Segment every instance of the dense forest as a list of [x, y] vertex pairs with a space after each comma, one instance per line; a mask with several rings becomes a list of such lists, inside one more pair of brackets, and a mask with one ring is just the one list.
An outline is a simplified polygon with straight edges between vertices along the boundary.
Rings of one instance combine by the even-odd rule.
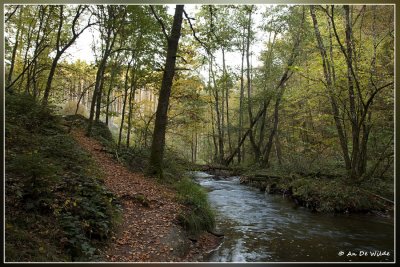
[[[145, 209], [161, 202], [151, 189], [148, 195], [123, 180], [118, 188], [106, 179], [113, 174], [116, 181], [125, 171], [117, 172], [101, 155], [105, 155], [134, 172], [143, 175], [144, 184], [153, 183], [157, 191], [167, 187], [173, 203], [165, 212], [177, 213], [179, 224], [196, 240], [211, 243], [210, 236], [215, 238], [213, 212], [208, 203], [206, 193], [187, 176], [188, 170], [206, 169], [242, 176], [241, 181], [278, 193], [285, 193], [299, 204], [321, 212], [342, 212], [391, 211], [394, 199], [394, 5], [125, 5], [5, 5], [5, 78], [6, 261], [84, 261], [88, 260], [137, 261], [191, 261], [191, 252], [175, 255], [171, 246], [164, 258], [143, 248], [137, 256], [114, 258], [103, 247], [125, 222], [128, 202]], [[197, 242], [199, 253], [202, 242]], [[199, 235], [203, 231], [211, 235]]]

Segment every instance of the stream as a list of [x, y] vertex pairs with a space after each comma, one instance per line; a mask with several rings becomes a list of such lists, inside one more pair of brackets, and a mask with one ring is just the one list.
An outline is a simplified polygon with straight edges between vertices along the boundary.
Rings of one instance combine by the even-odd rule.
[[347, 261], [360, 262], [394, 261], [394, 219], [374, 215], [360, 214], [322, 214], [312, 212], [305, 208], [297, 206], [288, 199], [278, 195], [271, 195], [261, 192], [255, 188], [239, 184], [239, 177], [232, 177], [225, 179], [220, 179], [203, 172], [193, 172], [196, 181], [208, 191], [209, 202], [216, 213], [216, 231], [224, 233], [224, 241], [219, 247], [203, 259], [208, 262], [343, 262]]

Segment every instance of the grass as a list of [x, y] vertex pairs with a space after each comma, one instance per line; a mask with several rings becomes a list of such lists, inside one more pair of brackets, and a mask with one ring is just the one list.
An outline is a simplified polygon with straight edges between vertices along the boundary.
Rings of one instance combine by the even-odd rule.
[[175, 184], [175, 188], [178, 194], [177, 198], [179, 202], [187, 206], [189, 208], [186, 210], [181, 212], [178, 219], [183, 227], [191, 234], [196, 235], [202, 231], [206, 230], [210, 231], [214, 229], [215, 223], [214, 213], [210, 206], [208, 202], [207, 195], [203, 188], [199, 185], [195, 183], [188, 177], [185, 177], [179, 181]]

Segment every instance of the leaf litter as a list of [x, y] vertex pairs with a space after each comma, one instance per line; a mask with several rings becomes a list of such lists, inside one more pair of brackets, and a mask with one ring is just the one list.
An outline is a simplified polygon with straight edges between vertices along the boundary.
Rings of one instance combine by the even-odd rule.
[[122, 206], [122, 221], [118, 226], [111, 238], [109, 244], [102, 253], [105, 261], [118, 262], [183, 262], [202, 261], [205, 255], [220, 244], [221, 239], [207, 233], [203, 233], [196, 242], [191, 242], [185, 255], [179, 255], [171, 244], [165, 241], [165, 237], [170, 233], [172, 228], [176, 227], [177, 217], [180, 211], [184, 209], [183, 205], [176, 202], [175, 192], [171, 189], [158, 183], [153, 179], [145, 177], [143, 173], [130, 171], [124, 166], [116, 161], [103, 147], [100, 142], [86, 136], [82, 129], [74, 129], [72, 134], [77, 141], [94, 159], [104, 174], [104, 180], [106, 187], [120, 199]]

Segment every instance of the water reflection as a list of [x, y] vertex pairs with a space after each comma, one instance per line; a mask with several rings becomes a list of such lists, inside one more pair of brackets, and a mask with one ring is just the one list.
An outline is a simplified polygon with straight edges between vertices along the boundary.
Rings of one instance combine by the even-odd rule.
[[[302, 262], [373, 261], [393, 261], [394, 227], [392, 219], [378, 217], [366, 215], [334, 215], [313, 213], [304, 208], [294, 206], [292, 202], [278, 195], [268, 195], [246, 186], [240, 185], [238, 177], [232, 177], [226, 180], [218, 180], [207, 174], [196, 171], [195, 176], [198, 182], [209, 191], [208, 195], [211, 204], [217, 212], [217, 229], [225, 233], [224, 243], [205, 260], [212, 262], [289, 262], [293, 261]], [[374, 251], [381, 252], [385, 251], [391, 255], [371, 256]], [[361, 251], [365, 251], [366, 256]]]

